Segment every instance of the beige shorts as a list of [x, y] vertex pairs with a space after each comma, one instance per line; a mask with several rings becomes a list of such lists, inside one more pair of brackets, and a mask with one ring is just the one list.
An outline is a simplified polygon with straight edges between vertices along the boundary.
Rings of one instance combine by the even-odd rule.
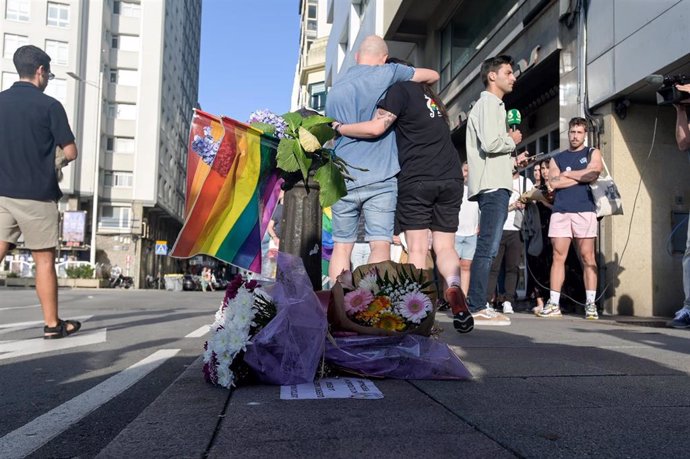
[[16, 244], [21, 233], [23, 235], [26, 249], [36, 250], [57, 247], [58, 241], [59, 212], [56, 201], [41, 201], [11, 198], [0, 196], [0, 241]]
[[566, 213], [554, 212], [551, 216], [548, 236], [552, 238], [576, 238], [580, 239], [587, 238], [593, 238], [597, 237], [597, 218], [595, 212], [588, 212]]

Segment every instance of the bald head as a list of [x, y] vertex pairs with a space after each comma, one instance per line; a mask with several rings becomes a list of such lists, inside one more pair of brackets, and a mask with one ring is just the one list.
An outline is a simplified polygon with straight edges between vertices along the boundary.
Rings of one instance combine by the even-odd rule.
[[380, 65], [385, 64], [388, 54], [388, 48], [385, 42], [381, 37], [374, 35], [370, 35], [363, 40], [356, 55], [357, 64], [370, 65]]

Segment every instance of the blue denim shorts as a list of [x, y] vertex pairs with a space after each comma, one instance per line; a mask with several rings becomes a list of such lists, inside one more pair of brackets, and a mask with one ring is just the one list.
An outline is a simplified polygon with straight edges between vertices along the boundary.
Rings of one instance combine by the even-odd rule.
[[455, 249], [460, 259], [468, 260], [472, 260], [476, 249], [477, 239], [477, 235], [463, 236], [455, 235]]
[[364, 216], [365, 241], [392, 241], [397, 195], [397, 181], [394, 177], [383, 182], [375, 183], [347, 191], [349, 193], [332, 206], [332, 227], [333, 241], [341, 243], [354, 243], [357, 239], [357, 232], [360, 215]]

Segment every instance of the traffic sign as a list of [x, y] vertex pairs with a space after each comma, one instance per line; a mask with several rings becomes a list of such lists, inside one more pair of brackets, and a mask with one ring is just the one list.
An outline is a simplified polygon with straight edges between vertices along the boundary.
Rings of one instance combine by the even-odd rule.
[[155, 248], [155, 254], [158, 255], [167, 255], [168, 251], [167, 245], [167, 241], [163, 240], [158, 240], [160, 241], [156, 241]]

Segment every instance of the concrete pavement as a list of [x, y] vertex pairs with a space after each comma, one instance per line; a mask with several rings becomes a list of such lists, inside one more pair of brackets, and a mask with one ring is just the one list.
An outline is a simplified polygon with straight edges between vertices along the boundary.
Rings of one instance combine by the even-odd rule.
[[473, 382], [375, 380], [385, 397], [380, 400], [330, 400], [280, 401], [278, 386], [248, 386], [230, 392], [207, 385], [202, 379], [200, 358], [190, 368], [99, 454], [101, 458], [164, 457], [386, 457], [574, 457], [593, 456], [616, 457], [687, 457], [690, 453], [687, 439], [690, 422], [690, 330], [676, 330], [620, 323], [609, 317], [593, 322], [572, 315], [559, 319], [540, 319], [529, 314], [514, 314], [512, 326], [479, 328], [467, 335], [456, 334], [446, 313], [439, 313], [438, 320], [445, 329], [440, 338], [449, 343], [475, 375]]

